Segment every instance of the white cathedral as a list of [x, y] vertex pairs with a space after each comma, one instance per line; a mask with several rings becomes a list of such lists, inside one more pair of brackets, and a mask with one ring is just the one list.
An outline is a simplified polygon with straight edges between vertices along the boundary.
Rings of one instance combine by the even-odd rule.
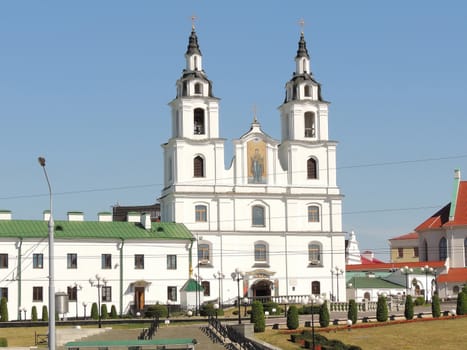
[[[267, 298], [283, 303], [300, 303], [312, 294], [345, 301], [345, 234], [342, 229], [342, 196], [336, 182], [336, 142], [328, 139], [328, 103], [322, 99], [320, 85], [310, 72], [310, 60], [303, 33], [299, 40], [293, 77], [286, 83], [285, 100], [280, 107], [281, 141], [275, 140], [263, 132], [255, 115], [248, 131], [234, 142], [234, 155], [229, 168], [225, 170], [224, 141], [219, 134], [219, 99], [213, 95], [213, 88], [203, 69], [201, 52], [196, 33], [193, 27], [186, 53], [186, 66], [177, 84], [176, 98], [170, 103], [172, 135], [164, 145], [164, 185], [160, 198], [161, 222], [153, 222], [148, 214], [127, 213], [126, 222], [116, 221], [109, 212], [98, 213], [98, 221], [85, 221], [83, 212], [68, 212], [68, 220], [54, 220], [55, 250], [51, 260], [47, 243], [48, 222], [54, 214], [45, 210], [43, 220], [14, 220], [10, 211], [0, 209], [0, 297], [7, 299], [10, 319], [30, 318], [33, 309], [38, 311], [47, 306], [50, 262], [55, 261], [55, 292], [67, 294], [69, 303], [68, 317], [89, 317], [91, 303], [105, 304], [109, 310], [114, 305], [119, 315], [134, 313], [153, 303], [176, 304], [186, 309], [196, 309], [202, 301], [217, 300], [222, 304], [233, 302], [239, 298]], [[192, 298], [196, 280], [203, 286], [202, 294]]]
[[[336, 142], [329, 139], [328, 124], [328, 102], [322, 99], [320, 85], [311, 74], [310, 61], [303, 32], [300, 37], [293, 76], [286, 84], [285, 99], [280, 108], [281, 142], [264, 133], [255, 115], [248, 131], [234, 142], [234, 155], [229, 168], [225, 170], [224, 149], [225, 140], [219, 136], [219, 99], [213, 95], [213, 85], [205, 73], [197, 35], [193, 26], [185, 56], [186, 66], [176, 84], [176, 98], [170, 102], [172, 131], [171, 138], [164, 145], [164, 186], [160, 199], [162, 221], [184, 223], [196, 238], [198, 257], [193, 263], [193, 268], [207, 289], [213, 284], [203, 280], [214, 275], [229, 277], [237, 269], [244, 272], [242, 297], [280, 296], [289, 299], [301, 295], [320, 294], [335, 295], [332, 269], [345, 270], [345, 234], [342, 229], [342, 196], [336, 182]], [[231, 282], [226, 284], [219, 280], [222, 299], [236, 296], [236, 291]], [[344, 284], [337, 299], [345, 300]]]

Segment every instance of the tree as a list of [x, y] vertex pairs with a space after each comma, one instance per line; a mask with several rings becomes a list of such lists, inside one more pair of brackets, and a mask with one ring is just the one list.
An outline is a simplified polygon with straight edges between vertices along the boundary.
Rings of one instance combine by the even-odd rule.
[[431, 306], [432, 312], [432, 316], [435, 318], [437, 318], [441, 316], [440, 301], [440, 299], [437, 293], [435, 293], [432, 298], [432, 302]]
[[110, 316], [112, 319], [116, 319], [118, 317], [115, 305], [112, 305], [111, 308]]
[[4, 322], [8, 321], [9, 319], [8, 311], [7, 300], [5, 297], [2, 297], [0, 303], [0, 311], [1, 321]]
[[46, 305], [43, 305], [42, 310], [42, 318], [41, 316], [42, 321], [48, 321], [48, 310]]
[[354, 299], [351, 299], [349, 302], [348, 310], [348, 314], [347, 316], [348, 320], [352, 320], [352, 324], [356, 324], [357, 323], [358, 315], [357, 305]]
[[388, 318], [388, 310], [386, 298], [384, 295], [380, 295], [378, 298], [377, 304], [376, 317], [378, 322], [386, 322]]
[[329, 311], [327, 304], [327, 301], [323, 301], [325, 302], [320, 306], [319, 311], [319, 322], [321, 327], [328, 327], [330, 322], [330, 318]]
[[287, 312], [287, 328], [290, 330], [297, 329], [299, 326], [299, 321], [298, 310], [296, 306], [295, 305], [291, 305], [293, 306], [290, 306]]
[[266, 327], [265, 320], [264, 312], [262, 303], [258, 301], [254, 301], [252, 304], [251, 315], [251, 321], [254, 325], [254, 331], [255, 333], [264, 332]]
[[107, 306], [106, 304], [102, 304], [101, 307], [101, 319], [108, 319], [108, 313]]
[[168, 315], [168, 310], [166, 306], [161, 304], [157, 304], [149, 306], [145, 313], [145, 316], [148, 317], [161, 319], [162, 318], [166, 318]]
[[467, 286], [464, 286], [460, 292], [458, 293], [457, 300], [456, 314], [459, 315], [466, 315], [467, 313]]
[[407, 320], [409, 320], [413, 319], [414, 315], [414, 303], [411, 295], [408, 295], [406, 298], [405, 302], [404, 315]]
[[31, 313], [31, 320], [33, 321], [37, 321], [38, 319], [37, 309], [36, 306], [32, 306]]
[[91, 310], [91, 318], [95, 320], [98, 320], [99, 318], [98, 307], [97, 303], [94, 302], [92, 305]]

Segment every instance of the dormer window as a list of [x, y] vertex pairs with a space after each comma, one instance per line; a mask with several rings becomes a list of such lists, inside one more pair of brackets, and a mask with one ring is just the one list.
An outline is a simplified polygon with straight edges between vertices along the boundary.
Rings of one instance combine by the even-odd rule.
[[194, 134], [197, 135], [201, 135], [205, 134], [205, 123], [204, 110], [201, 108], [196, 108], [194, 111]]

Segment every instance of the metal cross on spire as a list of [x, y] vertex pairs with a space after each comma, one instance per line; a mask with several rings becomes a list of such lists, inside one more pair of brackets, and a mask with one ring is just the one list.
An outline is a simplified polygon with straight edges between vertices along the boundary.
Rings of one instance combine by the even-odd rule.
[[192, 15], [191, 18], [192, 26], [192, 30], [196, 29], [195, 28], [195, 22], [197, 19], [198, 18], [194, 15]]
[[298, 23], [299, 24], [301, 28], [301, 32], [302, 34], [304, 33], [304, 29], [305, 23], [304, 19], [300, 19]]
[[257, 123], [257, 109], [255, 103], [253, 106], [253, 123]]

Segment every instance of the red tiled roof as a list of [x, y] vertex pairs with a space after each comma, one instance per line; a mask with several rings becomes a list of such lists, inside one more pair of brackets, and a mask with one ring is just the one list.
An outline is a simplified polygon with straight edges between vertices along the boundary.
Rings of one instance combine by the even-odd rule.
[[455, 282], [466, 283], [467, 281], [467, 268], [450, 268], [448, 273], [446, 274], [439, 275], [438, 279], [438, 283], [449, 282]]
[[451, 222], [449, 219], [449, 215], [451, 208], [451, 203], [448, 204], [441, 209], [426, 220], [415, 229], [416, 231], [420, 231], [428, 229], [439, 228], [446, 226], [456, 226], [467, 225], [467, 181], [460, 181], [457, 196], [457, 200], [455, 204], [455, 209], [454, 218]]
[[390, 241], [395, 240], [407, 240], [418, 239], [419, 234], [417, 233], [419, 232], [413, 232], [406, 234], [389, 239]]
[[[373, 263], [365, 263], [353, 265], [346, 265], [346, 271], [362, 271], [381, 270], [398, 269], [406, 266], [414, 268], [419, 268], [427, 265], [434, 268], [444, 267], [446, 261], [427, 261], [429, 262], [423, 261], [425, 262], [411, 262], [389, 263], [381, 263], [377, 264]], [[363, 258], [362, 261], [363, 263]]]
[[375, 258], [371, 259], [368, 259], [363, 256], [361, 256], [361, 264], [379, 264], [384, 263], [384, 262], [380, 260]]

